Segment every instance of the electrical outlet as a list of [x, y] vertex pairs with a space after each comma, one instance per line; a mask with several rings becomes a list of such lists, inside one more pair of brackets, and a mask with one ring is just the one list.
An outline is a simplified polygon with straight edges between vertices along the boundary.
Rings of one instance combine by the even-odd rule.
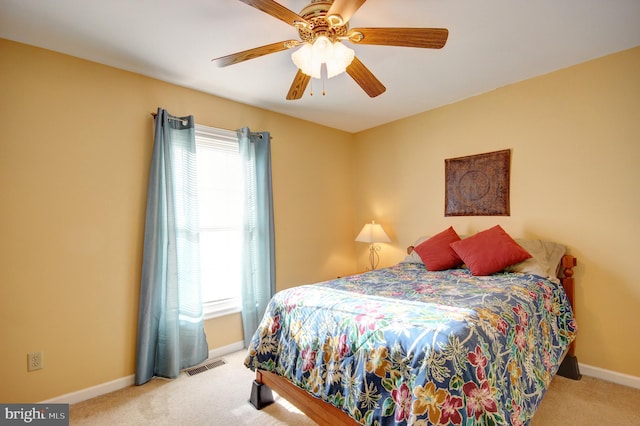
[[41, 352], [32, 352], [27, 354], [28, 364], [28, 371], [33, 371], [41, 369], [44, 367], [43, 362], [43, 353]]

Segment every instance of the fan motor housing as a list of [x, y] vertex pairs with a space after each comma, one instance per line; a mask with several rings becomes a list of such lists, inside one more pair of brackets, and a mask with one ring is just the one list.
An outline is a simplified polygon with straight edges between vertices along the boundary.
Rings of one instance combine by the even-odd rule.
[[317, 37], [321, 36], [325, 36], [333, 42], [337, 41], [342, 37], [346, 36], [348, 29], [348, 24], [332, 26], [327, 18], [327, 13], [334, 1], [320, 0], [315, 0], [302, 9], [299, 15], [305, 19], [309, 24], [298, 27], [299, 36], [303, 42], [307, 42], [313, 44]]

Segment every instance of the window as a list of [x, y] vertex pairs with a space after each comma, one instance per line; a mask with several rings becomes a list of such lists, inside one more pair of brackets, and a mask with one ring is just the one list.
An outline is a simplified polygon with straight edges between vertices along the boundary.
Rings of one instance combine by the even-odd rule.
[[203, 310], [205, 319], [241, 311], [241, 232], [243, 212], [243, 191], [241, 167], [237, 134], [232, 131], [222, 130], [196, 124], [196, 150], [198, 166], [198, 186], [200, 233], [200, 255]]

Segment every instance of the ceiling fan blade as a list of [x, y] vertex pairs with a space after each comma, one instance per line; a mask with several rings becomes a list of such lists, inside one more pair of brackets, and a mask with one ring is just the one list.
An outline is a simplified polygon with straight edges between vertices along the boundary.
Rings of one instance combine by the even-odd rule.
[[443, 28], [358, 28], [350, 30], [347, 34], [348, 40], [354, 43], [359, 44], [381, 45], [411, 47], [440, 49], [445, 45], [448, 37], [448, 30]]
[[356, 56], [347, 68], [346, 71], [368, 95], [373, 98], [385, 92], [386, 88]]
[[221, 57], [212, 59], [219, 67], [223, 67], [259, 57], [265, 55], [289, 49], [298, 45], [300, 41], [292, 40], [288, 40], [281, 42], [275, 43], [247, 50]]
[[299, 69], [293, 81], [286, 98], [288, 100], [293, 100], [300, 99], [303, 95], [309, 82], [311, 77], [305, 74]]
[[353, 15], [362, 5], [366, 0], [335, 0], [330, 8], [327, 13], [328, 17], [339, 15], [343, 24], [350, 20]]
[[296, 22], [307, 24], [307, 21], [296, 13], [276, 2], [272, 0], [239, 0], [246, 4], [262, 11], [294, 27]]

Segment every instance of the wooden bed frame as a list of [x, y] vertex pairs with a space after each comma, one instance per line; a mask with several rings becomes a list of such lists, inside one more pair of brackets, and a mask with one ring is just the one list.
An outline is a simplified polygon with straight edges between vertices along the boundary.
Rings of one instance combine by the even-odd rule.
[[[287, 400], [321, 426], [331, 426], [358, 425], [358, 423], [341, 410], [320, 399], [313, 396], [295, 385], [287, 379], [272, 372], [261, 370], [256, 370], [256, 377], [253, 383], [249, 402], [257, 409], [261, 409], [275, 401], [271, 389]], [[562, 272], [559, 276], [575, 315], [573, 267], [577, 266], [577, 259], [570, 255], [564, 255], [561, 260]], [[581, 378], [575, 353], [575, 339], [569, 347], [557, 374], [566, 377], [576, 380]], [[413, 246], [409, 246], [406, 251], [409, 255], [413, 250]]]

